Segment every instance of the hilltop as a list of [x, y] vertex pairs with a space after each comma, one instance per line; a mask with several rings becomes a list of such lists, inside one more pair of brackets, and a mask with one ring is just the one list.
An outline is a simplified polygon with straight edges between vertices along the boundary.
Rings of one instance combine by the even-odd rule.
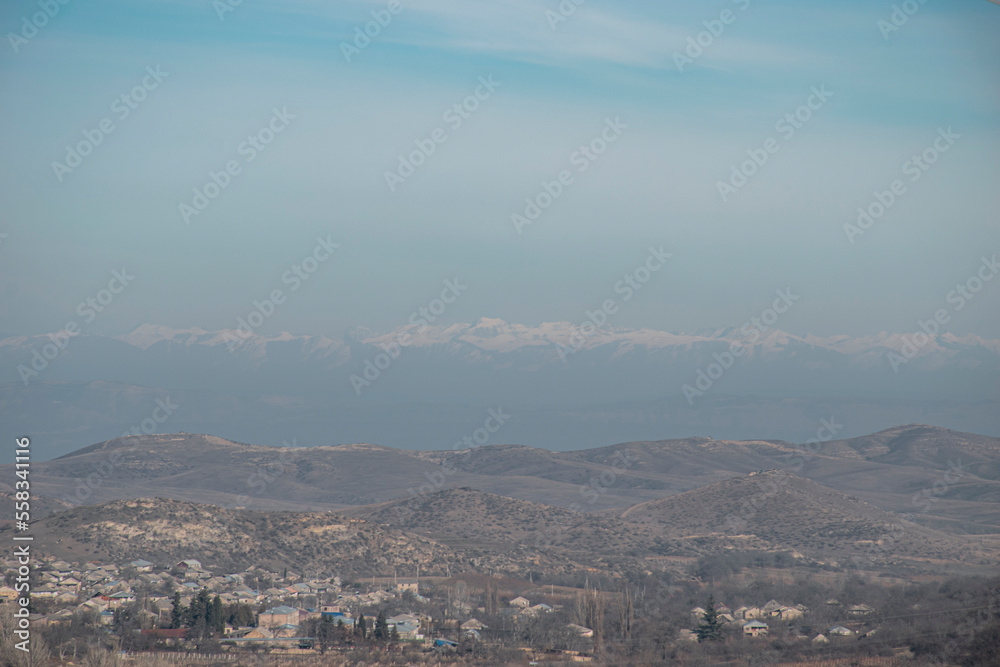
[[[454, 450], [406, 450], [365, 443], [314, 447], [273, 447], [239, 443], [208, 435], [180, 434], [129, 436], [91, 445], [56, 459], [32, 462], [32, 488], [35, 495], [53, 499], [36, 505], [39, 515], [62, 508], [121, 499], [158, 496], [225, 507], [273, 511], [341, 511], [465, 487], [493, 495], [554, 507], [570, 508], [575, 504], [586, 512], [605, 511], [662, 499], [761, 470], [783, 469], [888, 511], [911, 515], [917, 523], [959, 535], [1000, 533], [1000, 439], [920, 425], [906, 425], [863, 437], [819, 443], [794, 444], [778, 440], [728, 441], [702, 437], [656, 441], [641, 441], [562, 453], [517, 445], [492, 445]], [[9, 482], [1, 481], [0, 493], [12, 491]], [[11, 474], [0, 474], [0, 480], [12, 480]]]

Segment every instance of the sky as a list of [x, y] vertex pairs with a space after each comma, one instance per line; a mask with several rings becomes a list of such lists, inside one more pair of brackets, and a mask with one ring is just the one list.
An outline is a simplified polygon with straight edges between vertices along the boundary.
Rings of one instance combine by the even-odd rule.
[[[790, 289], [802, 298], [781, 326], [792, 333], [823, 335], [913, 331], [1000, 250], [998, 167], [1000, 95], [1000, 6], [986, 0], [928, 1], [903, 19], [890, 2], [793, 3], [789, 1], [627, 2], [418, 0], [322, 2], [318, 0], [69, 0], [43, 17], [45, 1], [7, 0], [0, 9], [0, 324], [0, 334], [23, 335], [55, 331], [74, 320], [88, 333], [122, 334], [145, 322], [173, 327], [232, 328], [279, 289], [282, 300], [260, 331], [338, 335], [355, 326], [383, 332], [405, 324], [411, 312], [440, 294], [445, 279], [469, 286], [440, 319], [466, 323], [488, 316], [526, 324], [582, 320], [657, 248], [671, 257], [610, 324], [682, 332], [738, 325], [770, 304], [776, 289]], [[949, 331], [1000, 339], [1000, 284], [989, 281], [948, 324]], [[859, 207], [877, 210], [892, 201], [866, 229], [855, 228]], [[224, 186], [194, 209], [213, 174]], [[83, 142], [86, 155], [70, 170], [66, 151]], [[80, 303], [111, 296], [92, 319]], [[730, 174], [757, 155], [737, 188]], [[412, 175], [399, 165], [421, 146]], [[526, 199], [547, 204], [532, 221]], [[935, 162], [916, 168], [911, 159], [926, 152]], [[354, 41], [367, 24], [372, 38]]]

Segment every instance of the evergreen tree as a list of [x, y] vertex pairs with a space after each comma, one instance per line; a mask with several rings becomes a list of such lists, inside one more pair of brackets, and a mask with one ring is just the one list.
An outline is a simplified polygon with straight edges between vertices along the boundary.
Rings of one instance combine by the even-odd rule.
[[207, 622], [210, 628], [221, 634], [224, 632], [225, 618], [223, 612], [223, 606], [220, 596], [217, 594], [208, 608], [206, 612]]
[[356, 626], [356, 631], [359, 636], [362, 640], [366, 639], [367, 633], [367, 623], [363, 612], [359, 617]]
[[233, 627], [245, 627], [255, 625], [255, 613], [250, 605], [243, 603], [228, 606], [227, 611], [226, 619]]
[[389, 631], [386, 616], [384, 610], [379, 612], [374, 627], [374, 639], [377, 641], [385, 641], [389, 639]]
[[706, 609], [702, 622], [697, 631], [698, 642], [709, 641], [716, 641], [722, 638], [722, 623], [719, 619], [715, 607], [714, 595], [710, 595], [707, 602]]
[[183, 621], [185, 617], [185, 611], [180, 599], [180, 593], [175, 591], [172, 602], [171, 621], [170, 627], [176, 629], [182, 627]]
[[208, 590], [203, 588], [193, 600], [188, 608], [187, 619], [187, 624], [192, 627], [198, 626], [204, 624], [207, 620], [208, 610], [211, 605]]

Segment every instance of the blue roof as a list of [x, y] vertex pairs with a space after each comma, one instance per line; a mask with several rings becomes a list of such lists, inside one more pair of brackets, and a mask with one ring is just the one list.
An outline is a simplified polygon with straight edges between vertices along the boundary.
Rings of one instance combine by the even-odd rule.
[[286, 615], [288, 614], [297, 613], [298, 609], [285, 605], [280, 606], [266, 610], [264, 614]]

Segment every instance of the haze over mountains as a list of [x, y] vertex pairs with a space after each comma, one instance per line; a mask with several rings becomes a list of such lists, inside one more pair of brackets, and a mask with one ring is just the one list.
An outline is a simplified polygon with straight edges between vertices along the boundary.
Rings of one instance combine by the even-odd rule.
[[[5, 426], [0, 436], [12, 437], [28, 431], [47, 442], [47, 451], [56, 456], [130, 430], [208, 432], [239, 440], [269, 443], [325, 444], [366, 440], [403, 448], [442, 448], [480, 428], [489, 408], [501, 407], [513, 416], [489, 442], [515, 442], [557, 450], [594, 446], [611, 441], [701, 435], [737, 439], [749, 433], [801, 441], [815, 435], [821, 418], [836, 418], [844, 425], [840, 436], [859, 435], [902, 423], [917, 422], [1000, 435], [1000, 341], [944, 333], [915, 348], [911, 359], [894, 370], [887, 355], [900, 352], [913, 335], [885, 333], [861, 338], [796, 336], [774, 329], [737, 328], [680, 335], [646, 329], [599, 328], [591, 335], [577, 323], [548, 323], [532, 327], [483, 318], [475, 323], [425, 327], [415, 323], [381, 335], [356, 329], [339, 338], [282, 333], [275, 336], [142, 325], [125, 336], [76, 335], [61, 341], [65, 347], [52, 360], [36, 357], [53, 341], [47, 336], [0, 337], [0, 366], [8, 382], [0, 385], [0, 407], [19, 416], [17, 434]], [[158, 400], [178, 407], [152, 429], [140, 426], [157, 408]], [[744, 353], [730, 361], [726, 356], [736, 343]], [[701, 393], [683, 395], [685, 385]]]
[[[971, 397], [1000, 399], [1000, 387], [993, 380], [1000, 369], [1000, 340], [943, 334], [916, 348], [914, 356], [894, 373], [886, 354], [900, 352], [911, 335], [883, 333], [862, 338], [797, 336], [775, 329], [735, 328], [692, 334], [675, 334], [647, 329], [582, 328], [580, 323], [558, 322], [531, 327], [483, 317], [475, 323], [444, 326], [408, 325], [382, 335], [354, 328], [341, 339], [287, 333], [265, 336], [234, 330], [173, 329], [146, 324], [120, 337], [74, 335], [64, 354], [30, 380], [105, 380], [154, 387], [198, 386], [220, 391], [303, 394], [319, 392], [345, 398], [359, 395], [349, 379], [352, 374], [370, 380], [360, 395], [385, 400], [412, 400], [418, 392], [437, 400], [504, 401], [517, 394], [524, 400], [551, 401], [554, 387], [566, 392], [559, 399], [566, 404], [607, 400], [610, 395], [625, 402], [681, 394], [683, 384], [695, 385], [697, 374], [739, 342], [744, 351], [713, 390], [738, 394], [831, 396], [846, 395], [864, 385], [872, 398]], [[50, 342], [47, 336], [0, 338], [0, 366], [20, 380], [19, 366], [30, 366], [33, 351]], [[394, 359], [378, 383], [364, 375], [365, 362], [388, 350]], [[607, 374], [602, 385], [579, 381], [596, 375], [597, 370]], [[907, 379], [907, 372], [921, 377], [922, 383]], [[437, 370], [431, 377], [424, 373], [430, 366]]]

